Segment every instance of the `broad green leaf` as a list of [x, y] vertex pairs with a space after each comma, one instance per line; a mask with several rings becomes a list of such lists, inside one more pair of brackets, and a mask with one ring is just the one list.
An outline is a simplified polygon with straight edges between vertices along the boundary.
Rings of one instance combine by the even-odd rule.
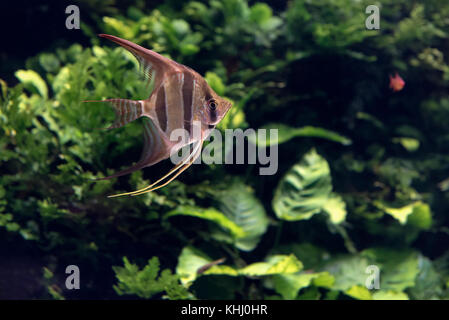
[[58, 70], [60, 66], [60, 62], [56, 56], [57, 55], [44, 53], [39, 56], [39, 61], [41, 66], [48, 72], [54, 72]]
[[413, 203], [408, 205], [398, 208], [389, 207], [381, 205], [378, 206], [379, 208], [384, 210], [385, 212], [393, 217], [397, 220], [402, 224], [405, 224], [409, 215], [412, 214], [415, 204]]
[[328, 200], [332, 189], [329, 166], [326, 160], [319, 155], [313, 149], [305, 155], [301, 161], [290, 169], [280, 182], [275, 192], [273, 203], [273, 208], [278, 218], [291, 221], [307, 219], [320, 212]]
[[245, 234], [242, 236], [231, 239], [237, 248], [244, 251], [251, 251], [256, 247], [262, 235], [266, 232], [268, 224], [268, 219], [264, 208], [260, 202], [260, 200], [256, 198], [247, 186], [238, 183], [230, 186], [229, 189], [217, 193], [216, 198], [218, 201], [218, 208], [228, 219], [232, 221], [243, 230]]
[[167, 213], [163, 218], [167, 218], [178, 215], [185, 215], [199, 218], [212, 221], [216, 223], [222, 227], [230, 232], [233, 237], [237, 238], [245, 236], [245, 232], [241, 227], [231, 220], [221, 212], [213, 208], [209, 208], [205, 209], [191, 206], [180, 206], [175, 209]]
[[190, 27], [188, 23], [184, 20], [180, 19], [176, 19], [171, 22], [173, 29], [174, 29], [178, 36], [183, 36], [189, 32], [190, 31]]
[[275, 290], [285, 299], [289, 299], [290, 300], [295, 298], [300, 290], [313, 284], [318, 286], [322, 286], [331, 287], [333, 283], [334, 279], [328, 272], [321, 272], [319, 273], [310, 273], [292, 274], [288, 274], [274, 275], [273, 278]]
[[413, 212], [409, 215], [407, 219], [407, 223], [408, 225], [412, 225], [421, 229], [428, 230], [429, 230], [432, 224], [432, 214], [429, 205], [424, 203], [420, 202], [416, 203], [413, 209]]
[[256, 23], [261, 25], [267, 22], [271, 19], [272, 15], [272, 10], [267, 4], [263, 3], [257, 3], [251, 7], [250, 12], [250, 17], [249, 15], [250, 20]]
[[372, 296], [370, 292], [365, 286], [355, 285], [349, 289], [345, 291], [345, 295], [346, 294], [354, 298], [361, 300], [372, 300]]
[[240, 276], [267, 276], [277, 274], [289, 274], [298, 272], [303, 268], [302, 263], [293, 255], [275, 255], [270, 257], [264, 262], [253, 263], [241, 269], [237, 269], [228, 265], [216, 265], [209, 268], [201, 274], [198, 274], [198, 270], [202, 267], [212, 262], [213, 260], [198, 249], [188, 246], [183, 249], [178, 259], [178, 264], [175, 272], [180, 276], [180, 279], [183, 284], [191, 284], [199, 275], [217, 275]]
[[330, 218], [330, 221], [335, 224], [338, 224], [344, 221], [346, 217], [347, 212], [346, 211], [346, 205], [345, 203], [340, 196], [334, 193], [331, 194], [331, 195], [324, 205], [323, 208], [324, 211], [329, 214]]
[[312, 280], [314, 281], [312, 281], [315, 286], [320, 287], [331, 289], [332, 288], [335, 281], [335, 278], [330, 273], [326, 272], [320, 272], [317, 277]]
[[396, 137], [398, 138], [393, 138], [393, 142], [401, 144], [407, 151], [412, 152], [416, 151], [419, 148], [420, 144], [419, 140], [418, 140], [414, 138], [400, 137]]
[[357, 255], [347, 255], [343, 256], [334, 258], [324, 265], [321, 270], [328, 272], [335, 277], [335, 282], [332, 287], [333, 289], [340, 290], [345, 292], [355, 286], [365, 286], [367, 277], [370, 275], [366, 273], [366, 270], [369, 265], [368, 259]]
[[390, 290], [380, 290], [372, 293], [372, 298], [375, 300], [409, 300], [409, 298], [407, 294], [403, 292], [397, 292]]
[[266, 262], [260, 262], [251, 264], [241, 269], [239, 273], [243, 275], [254, 276], [263, 276], [277, 274], [288, 274], [295, 273], [301, 270], [303, 267], [302, 263], [292, 254], [287, 256], [285, 255], [275, 255], [268, 258]]
[[369, 259], [370, 264], [378, 266], [380, 270], [380, 288], [384, 290], [392, 290], [398, 292], [400, 292], [415, 285], [415, 280], [419, 272], [418, 258], [418, 254], [413, 251], [405, 249], [401, 250], [395, 250], [387, 248], [371, 248], [363, 251], [361, 255]]
[[376, 206], [377, 206], [385, 212], [393, 217], [397, 220], [403, 225], [408, 223], [422, 229], [429, 229], [432, 223], [432, 220], [430, 208], [427, 204], [418, 201], [408, 205], [398, 208], [389, 207], [380, 202], [376, 202]]
[[180, 279], [183, 284], [188, 284], [192, 282], [196, 279], [197, 275], [197, 270], [203, 266], [213, 261], [213, 260], [200, 251], [192, 247], [189, 246], [184, 248], [178, 258], [178, 264], [176, 269], [176, 273], [180, 276]]
[[321, 294], [316, 286], [312, 286], [311, 287], [305, 288], [303, 293], [300, 293], [296, 298], [296, 300], [319, 300], [321, 296]]
[[[397, 259], [397, 263], [391, 262], [384, 265], [386, 266], [380, 270], [386, 269], [380, 272], [384, 277], [381, 277], [381, 288], [386, 289], [391, 289], [397, 291], [402, 291], [406, 289], [415, 285], [415, 280], [419, 272], [418, 261], [416, 254], [412, 254], [408, 256], [401, 260]], [[397, 256], [402, 256], [398, 254]]]
[[340, 143], [344, 145], [349, 145], [353, 142], [351, 140], [332, 131], [325, 129], [317, 127], [308, 126], [300, 128], [296, 128], [290, 127], [284, 124], [278, 123], [273, 123], [262, 127], [259, 129], [272, 130], [278, 130], [278, 141], [270, 141], [268, 133], [266, 141], [258, 140], [254, 140], [254, 136], [250, 141], [257, 144], [261, 146], [268, 146], [274, 144], [281, 144], [290, 140], [295, 137], [308, 137], [321, 138]]
[[225, 86], [222, 81], [222, 80], [218, 75], [213, 72], [206, 72], [205, 78], [207, 82], [217, 94], [221, 96], [225, 94], [226, 87]]
[[200, 51], [200, 49], [197, 45], [189, 43], [183, 43], [181, 44], [180, 45], [180, 50], [182, 54], [186, 56], [195, 54], [196, 53]]
[[325, 250], [310, 243], [293, 243], [291, 244], [281, 245], [276, 248], [276, 253], [283, 254], [288, 254], [293, 253], [304, 265], [304, 269], [314, 269], [318, 267], [322, 262], [330, 257], [330, 254]]
[[19, 70], [15, 72], [15, 75], [19, 80], [22, 83], [29, 89], [33, 89], [38, 93], [44, 98], [48, 98], [48, 90], [47, 86], [45, 82], [38, 73], [32, 70]]
[[421, 255], [420, 254], [418, 260], [419, 272], [417, 277], [415, 280], [415, 285], [407, 290], [413, 299], [427, 300], [432, 299], [439, 299], [444, 289], [444, 283], [442, 280], [442, 275], [438, 272], [434, 266], [433, 262], [429, 259]]
[[[214, 260], [209, 257], [199, 250], [190, 246], [186, 246], [182, 251], [178, 259], [178, 264], [176, 269], [176, 273], [180, 276], [180, 279], [183, 284], [189, 284], [193, 282], [198, 276], [198, 269], [212, 262]], [[233, 267], [218, 265], [220, 266], [214, 266], [204, 272], [203, 274], [217, 274], [235, 276], [239, 274]]]
[[238, 270], [230, 266], [224, 265], [215, 265], [210, 268], [203, 273], [205, 275], [221, 275], [236, 276], [240, 275]]

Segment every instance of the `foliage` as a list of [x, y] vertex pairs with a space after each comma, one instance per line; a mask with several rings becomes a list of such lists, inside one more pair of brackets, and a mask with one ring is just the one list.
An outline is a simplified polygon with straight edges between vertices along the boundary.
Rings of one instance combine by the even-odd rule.
[[150, 298], [159, 293], [166, 292], [169, 299], [183, 299], [192, 298], [184, 286], [179, 284], [177, 275], [173, 275], [171, 271], [168, 269], [163, 270], [158, 277], [160, 267], [158, 258], [154, 257], [148, 261], [148, 265], [141, 270], [135, 265], [130, 263], [126, 257], [123, 257], [124, 267], [113, 267], [119, 284], [114, 286], [115, 291], [120, 295], [129, 294], [133, 294], [146, 299]]
[[[48, 50], [29, 58], [0, 83], [0, 251], [13, 247], [25, 256], [30, 248], [46, 266], [42, 283], [45, 292], [29, 298], [117, 298], [124, 295], [148, 299], [449, 299], [449, 217], [449, 176], [448, 172], [449, 112], [449, 64], [445, 50], [449, 36], [449, 4], [435, 0], [423, 3], [400, 0], [381, 1], [381, 30], [365, 30], [367, 1], [326, 0], [318, 1], [292, 0], [285, 4], [277, 1], [251, 2], [244, 0], [171, 1], [149, 7], [139, 0], [125, 6], [112, 1], [96, 6], [77, 0], [81, 8], [88, 8], [90, 19], [80, 28], [87, 40], [67, 45], [50, 38]], [[171, 168], [168, 161], [118, 179], [94, 181], [128, 166], [138, 158], [142, 142], [140, 120], [111, 131], [100, 130], [113, 120], [113, 111], [102, 103], [85, 103], [81, 101], [114, 98], [145, 99], [150, 93], [138, 71], [136, 59], [122, 48], [99, 39], [95, 33], [110, 33], [137, 43], [187, 65], [201, 73], [216, 92], [234, 102], [232, 108], [218, 129], [278, 129], [278, 141], [249, 139], [255, 145], [276, 147], [279, 153], [278, 170], [274, 176], [258, 176], [259, 165], [194, 165], [168, 187], [141, 196], [107, 199], [107, 195], [144, 188]], [[66, 291], [60, 283], [66, 266], [76, 261], [81, 264], [83, 290]], [[398, 72], [406, 83], [402, 91], [392, 93], [388, 87], [388, 75]], [[380, 289], [367, 289], [366, 283], [372, 264], [380, 269]]]

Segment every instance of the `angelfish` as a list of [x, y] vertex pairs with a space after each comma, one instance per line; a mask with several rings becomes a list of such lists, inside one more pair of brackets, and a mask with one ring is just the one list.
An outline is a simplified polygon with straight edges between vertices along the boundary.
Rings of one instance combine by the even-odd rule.
[[[223, 118], [231, 107], [231, 103], [216, 94], [203, 77], [190, 68], [167, 58], [155, 52], [124, 39], [105, 34], [101, 34], [98, 36], [109, 39], [123, 47], [132, 53], [138, 61], [148, 83], [153, 82], [153, 89], [147, 100], [112, 99], [102, 100], [90, 100], [85, 102], [109, 102], [115, 110], [116, 116], [115, 122], [106, 129], [118, 128], [141, 117], [145, 117], [143, 132], [144, 136], [144, 145], [140, 160], [131, 167], [100, 180], [122, 176], [155, 164], [170, 157], [172, 153], [177, 152], [184, 147], [190, 145], [190, 153], [165, 175], [152, 184], [142, 189], [132, 192], [109, 196], [138, 195], [153, 191], [167, 185], [190, 166], [201, 153], [203, 142], [211, 131]], [[187, 135], [186, 139], [170, 140], [171, 133], [179, 129], [184, 129]]]

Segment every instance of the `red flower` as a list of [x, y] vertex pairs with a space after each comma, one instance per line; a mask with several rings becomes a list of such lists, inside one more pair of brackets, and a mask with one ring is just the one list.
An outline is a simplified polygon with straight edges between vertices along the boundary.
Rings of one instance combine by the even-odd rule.
[[389, 87], [395, 92], [402, 90], [405, 85], [405, 81], [399, 76], [397, 72], [396, 72], [394, 77], [393, 77], [390, 75], [389, 74], [390, 83]]

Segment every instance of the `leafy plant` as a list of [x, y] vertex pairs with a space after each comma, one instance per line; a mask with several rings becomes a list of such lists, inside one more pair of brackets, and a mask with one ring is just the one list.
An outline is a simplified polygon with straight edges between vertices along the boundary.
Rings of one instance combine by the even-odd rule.
[[[449, 299], [448, 217], [449, 183], [448, 165], [449, 67], [445, 50], [449, 34], [449, 5], [441, 1], [413, 2], [405, 0], [386, 0], [381, 3], [381, 30], [365, 30], [367, 1], [324, 0], [320, 1], [291, 0], [286, 5], [274, 0], [251, 2], [244, 0], [167, 1], [158, 5], [143, 1], [93, 3], [75, 0], [86, 13], [79, 40], [42, 38], [48, 49], [21, 61], [9, 47], [3, 49], [9, 63], [0, 63], [0, 233], [2, 258], [19, 267], [24, 256], [30, 269], [45, 262], [48, 267], [29, 298], [116, 298], [121, 295], [150, 299]], [[168, 187], [137, 197], [107, 199], [107, 195], [141, 188], [154, 182], [171, 164], [163, 163], [117, 179], [94, 181], [130, 165], [138, 158], [143, 140], [140, 120], [116, 130], [101, 130], [113, 120], [113, 112], [106, 104], [81, 102], [111, 98], [146, 99], [151, 91], [138, 72], [138, 63], [130, 52], [97, 38], [96, 33], [110, 33], [156, 51], [199, 72], [217, 93], [234, 103], [232, 108], [217, 129], [277, 129], [278, 140], [249, 138], [257, 147], [276, 147], [278, 171], [272, 176], [258, 176], [258, 165], [194, 165]], [[84, 273], [81, 293], [65, 291], [57, 282], [66, 265], [78, 261], [91, 272]], [[368, 266], [377, 266], [380, 271], [380, 289], [366, 287]], [[388, 76], [398, 73], [406, 83], [399, 93], [388, 90]], [[223, 145], [220, 155], [225, 158], [231, 149]], [[0, 298], [9, 294], [3, 287]], [[159, 260], [167, 267], [161, 272]]]
[[115, 273], [118, 281], [118, 284], [114, 286], [115, 291], [120, 295], [129, 294], [133, 294], [147, 299], [159, 293], [166, 292], [168, 299], [183, 299], [192, 298], [192, 295], [180, 284], [177, 276], [172, 274], [169, 269], [165, 269], [159, 273], [160, 269], [159, 259], [156, 256], [149, 260], [147, 265], [141, 270], [139, 269], [137, 265], [131, 264], [125, 256], [123, 259], [124, 267], [113, 267]]

